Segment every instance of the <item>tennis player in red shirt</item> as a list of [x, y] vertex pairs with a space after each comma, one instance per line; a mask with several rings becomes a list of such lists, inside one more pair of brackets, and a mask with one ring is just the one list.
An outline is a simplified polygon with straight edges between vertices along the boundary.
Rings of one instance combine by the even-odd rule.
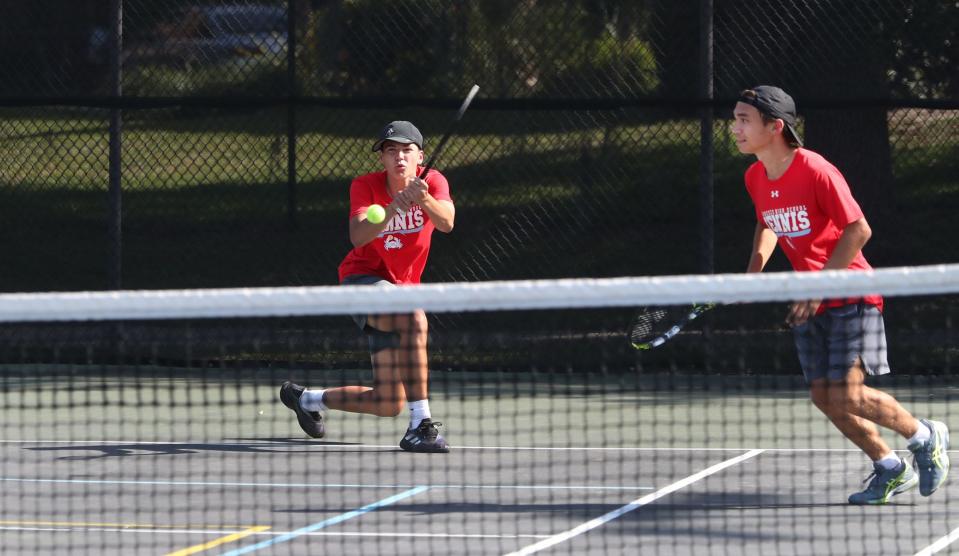
[[[373, 148], [385, 170], [357, 177], [351, 184], [349, 232], [353, 248], [339, 266], [340, 284], [391, 286], [419, 283], [427, 260], [434, 229], [447, 233], [453, 230], [455, 211], [446, 177], [433, 169], [422, 179], [418, 178], [424, 161], [423, 136], [411, 122], [395, 121], [384, 127]], [[406, 401], [410, 409], [410, 424], [399, 445], [402, 449], [414, 452], [449, 452], [449, 447], [432, 419], [428, 401], [427, 318], [422, 310], [410, 314], [390, 315], [354, 315], [354, 320], [368, 337], [374, 373], [373, 386], [350, 386], [308, 390], [291, 382], [284, 383], [280, 391], [281, 401], [296, 413], [299, 424], [308, 435], [318, 438], [324, 436], [323, 416], [329, 409], [391, 417], [400, 415]], [[366, 219], [367, 208], [374, 203], [386, 207], [387, 218], [379, 224]]]
[[[893, 496], [919, 486], [922, 496], [929, 496], [945, 482], [949, 470], [948, 429], [944, 423], [923, 419], [917, 420], [890, 395], [865, 384], [865, 375], [888, 374], [882, 297], [873, 295], [860, 298], [795, 301], [786, 320], [792, 327], [800, 361], [812, 401], [844, 435], [872, 459], [874, 470], [867, 488], [848, 497], [851, 504], [885, 504]], [[755, 207], [757, 222], [747, 272], [761, 272], [778, 244], [796, 271], [817, 271], [823, 269], [867, 270], [871, 268], [861, 252], [872, 231], [841, 173], [819, 154], [804, 148], [796, 128], [795, 101], [779, 87], [760, 86], [743, 91], [736, 105], [731, 131], [740, 152], [758, 157], [745, 173], [746, 186]], [[908, 448], [913, 454], [915, 469], [893, 452], [881, 437], [875, 425], [891, 429], [908, 440]]]

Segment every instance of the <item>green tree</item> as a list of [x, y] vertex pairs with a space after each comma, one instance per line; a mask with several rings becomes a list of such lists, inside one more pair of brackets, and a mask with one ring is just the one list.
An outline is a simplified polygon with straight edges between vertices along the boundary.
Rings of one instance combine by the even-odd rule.
[[446, 96], [472, 82], [482, 83], [486, 97], [590, 97], [631, 96], [653, 90], [658, 84], [656, 60], [644, 36], [646, 21], [642, 4], [581, 0], [577, 2], [538, 2], [534, 0], [436, 1], [385, 4], [373, 0], [334, 1], [317, 10], [307, 33], [305, 49], [310, 53], [310, 90], [348, 94], [412, 96]]

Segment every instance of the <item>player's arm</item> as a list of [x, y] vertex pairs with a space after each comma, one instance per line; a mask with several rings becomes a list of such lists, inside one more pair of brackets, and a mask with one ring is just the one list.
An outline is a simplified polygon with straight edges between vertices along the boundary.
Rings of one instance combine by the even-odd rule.
[[367, 219], [365, 212], [351, 217], [349, 223], [349, 232], [350, 240], [354, 247], [360, 247], [368, 243], [377, 237], [387, 226], [395, 212], [391, 203], [390, 207], [386, 207], [387, 216], [382, 222], [374, 224]]
[[761, 221], [757, 221], [754, 235], [752, 251], [747, 267], [746, 273], [761, 272], [769, 260], [777, 244], [777, 237], [773, 231], [766, 226]]
[[847, 269], [858, 254], [871, 237], [872, 232], [870, 227], [864, 216], [846, 226], [843, 231], [831, 255], [824, 266], [823, 270], [834, 270]]
[[437, 230], [446, 233], [451, 232], [454, 226], [455, 212], [455, 208], [452, 202], [445, 200], [438, 200], [427, 193], [426, 199], [420, 202], [420, 205], [428, 215], [430, 219], [434, 224]]

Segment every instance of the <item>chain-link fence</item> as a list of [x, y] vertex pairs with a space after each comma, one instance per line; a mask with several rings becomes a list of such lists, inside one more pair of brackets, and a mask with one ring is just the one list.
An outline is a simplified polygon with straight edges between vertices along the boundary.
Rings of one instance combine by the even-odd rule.
[[457, 228], [449, 235], [437, 234], [425, 279], [433, 281], [738, 271], [745, 265], [755, 219], [741, 179], [750, 159], [736, 153], [725, 128], [738, 90], [760, 83], [777, 83], [793, 93], [799, 104], [806, 145], [830, 158], [847, 176], [876, 230], [866, 254], [876, 266], [959, 261], [950, 223], [959, 206], [959, 36], [959, 8], [955, 2], [890, 0], [862, 3], [833, 0], [572, 1], [440, 0], [386, 3], [369, 0], [169, 2], [72, 0], [10, 4], [0, 25], [0, 252], [6, 264], [0, 280], [2, 291], [333, 284], [337, 265], [347, 251], [348, 186], [352, 176], [378, 168], [370, 146], [384, 122], [412, 119], [434, 143], [472, 83], [483, 88], [437, 166], [448, 176], [457, 206]]

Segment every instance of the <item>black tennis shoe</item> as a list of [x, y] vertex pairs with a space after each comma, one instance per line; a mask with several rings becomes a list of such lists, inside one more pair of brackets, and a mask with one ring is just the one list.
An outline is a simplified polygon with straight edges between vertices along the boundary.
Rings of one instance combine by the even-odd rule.
[[322, 415], [318, 412], [309, 412], [303, 409], [300, 405], [299, 400], [303, 393], [305, 388], [289, 381], [287, 381], [281, 386], [279, 395], [282, 403], [287, 407], [295, 412], [299, 424], [305, 433], [311, 437], [316, 438], [323, 438], [325, 431]]
[[432, 422], [431, 419], [423, 419], [416, 429], [407, 429], [406, 433], [400, 443], [400, 447], [406, 451], [422, 453], [445, 453], [449, 452], [449, 447], [443, 437], [439, 435], [437, 427], [442, 425], [442, 423], [436, 422]]

